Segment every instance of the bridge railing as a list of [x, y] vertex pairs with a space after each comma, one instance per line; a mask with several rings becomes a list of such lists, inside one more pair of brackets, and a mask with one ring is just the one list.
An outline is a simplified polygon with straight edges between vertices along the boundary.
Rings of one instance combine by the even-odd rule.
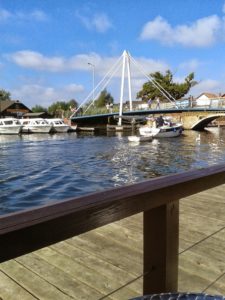
[[178, 264], [179, 200], [185, 197], [216, 186], [225, 183], [225, 165], [218, 165], [199, 170], [195, 170], [173, 175], [161, 177], [135, 184], [104, 191], [24, 211], [2, 216], [0, 218], [0, 263], [5, 261], [77, 235], [110, 223], [130, 216], [142, 212], [144, 213], [143, 235], [144, 241], [143, 250], [144, 254], [143, 267], [144, 276], [143, 290], [143, 294], [159, 292], [177, 291]]

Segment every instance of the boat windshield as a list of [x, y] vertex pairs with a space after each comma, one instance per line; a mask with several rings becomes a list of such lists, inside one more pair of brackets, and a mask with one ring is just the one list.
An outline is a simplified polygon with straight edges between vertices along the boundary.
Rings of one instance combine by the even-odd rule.
[[9, 121], [4, 121], [4, 124], [7, 125], [12, 125], [13, 123], [13, 121], [11, 120], [7, 120]]
[[44, 125], [48, 124], [47, 121], [43, 120], [36, 120], [35, 123], [39, 125]]

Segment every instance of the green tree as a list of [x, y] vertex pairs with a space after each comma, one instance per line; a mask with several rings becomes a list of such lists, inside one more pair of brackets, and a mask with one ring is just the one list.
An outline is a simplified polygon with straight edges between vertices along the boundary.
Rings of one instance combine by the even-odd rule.
[[36, 106], [32, 107], [32, 112], [36, 113], [41, 112], [47, 112], [47, 109], [43, 107], [40, 105], [34, 105]]
[[71, 109], [73, 108], [77, 108], [78, 106], [78, 102], [74, 99], [72, 99], [67, 102], [65, 101], [59, 101], [55, 102], [50, 106], [48, 108], [48, 112], [52, 115], [56, 117], [61, 117], [59, 118], [65, 117], [69, 117], [67, 116], [71, 115]]
[[[157, 72], [150, 74], [150, 76], [157, 85], [157, 83], [161, 86], [168, 92], [167, 96], [173, 100], [172, 97], [173, 97], [176, 101], [184, 96], [189, 92], [190, 88], [197, 84], [197, 83], [194, 79], [194, 73], [190, 73], [184, 80], [184, 82], [180, 83], [175, 83], [173, 80], [173, 75], [170, 70], [167, 70], [164, 76], [161, 72]], [[158, 98], [162, 101], [167, 101], [166, 97], [160, 91], [151, 81], [147, 81], [149, 82], [144, 83], [141, 90], [137, 93], [137, 98], [141, 98], [142, 100], [147, 102], [150, 99], [155, 100], [153, 99]]]
[[58, 117], [62, 117], [64, 113], [67, 109], [67, 105], [66, 102], [62, 101], [56, 101], [58, 102], [54, 102], [51, 106], [48, 107], [48, 112], [52, 115]]
[[69, 110], [71, 108], [76, 108], [79, 106], [78, 102], [74, 99], [70, 99], [72, 100], [69, 100], [67, 109]]
[[4, 89], [0, 89], [0, 101], [12, 100], [11, 99], [11, 97], [10, 92], [5, 91]]
[[110, 93], [109, 94], [105, 88], [100, 94], [98, 98], [95, 102], [95, 106], [98, 107], [104, 107], [107, 103], [110, 104], [114, 102], [114, 100]]

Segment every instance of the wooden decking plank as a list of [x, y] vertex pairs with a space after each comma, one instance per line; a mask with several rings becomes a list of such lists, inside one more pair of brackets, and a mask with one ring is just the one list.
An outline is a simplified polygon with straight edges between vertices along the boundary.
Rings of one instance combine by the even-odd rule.
[[[82, 250], [66, 242], [62, 242], [54, 245], [51, 247], [56, 251], [57, 251], [63, 255], [67, 256], [76, 261], [82, 264], [87, 266], [91, 269], [97, 270], [104, 275], [109, 278], [116, 278], [116, 281], [117, 279], [119, 285], [123, 285], [132, 280], [136, 278], [127, 272], [113, 265], [91, 253], [87, 253], [86, 251], [82, 249]], [[141, 289], [140, 284], [136, 284], [135, 282], [131, 285], [133, 286], [132, 290], [136, 291], [137, 293], [141, 293]]]
[[[108, 278], [102, 274], [97, 271], [99, 270], [93, 270], [79, 263], [78, 263], [71, 259], [53, 250], [53, 249], [49, 247], [47, 248], [43, 248], [36, 252], [36, 254], [50, 263], [56, 267], [61, 269], [76, 280], [76, 279], [91, 287], [104, 295], [109, 293], [116, 289], [120, 286], [115, 278]], [[133, 291], [132, 293], [127, 287], [122, 291], [132, 295]]]
[[187, 270], [183, 270], [181, 266], [179, 267], [178, 286], [178, 291], [181, 292], [194, 292], [198, 293], [204, 290], [204, 288], [208, 286], [209, 282], [210, 281], [206, 280], [203, 278], [194, 273], [190, 270], [189, 273]]
[[[181, 211], [182, 213], [185, 209], [185, 212], [189, 214], [189, 213], [198, 214], [198, 211], [200, 215], [203, 211], [203, 214], [208, 216], [213, 217], [213, 213], [216, 205], [217, 208], [216, 211], [218, 215], [215, 219], [219, 220], [217, 219], [218, 216], [221, 217], [221, 220], [224, 221], [224, 215], [222, 214], [220, 209], [224, 210], [225, 206], [224, 203], [220, 203], [219, 201], [214, 201], [213, 196], [207, 195], [209, 196], [204, 195], [204, 197], [201, 197], [199, 196], [194, 199], [188, 199], [188, 201], [185, 200], [181, 202], [182, 204]], [[201, 209], [207, 202], [207, 209], [196, 211], [196, 208]], [[216, 195], [219, 197], [221, 197], [221, 202], [223, 199], [221, 195], [220, 196]], [[211, 209], [211, 211], [208, 211], [208, 209]]]
[[209, 217], [218, 220], [225, 221], [225, 216], [223, 212], [225, 211], [225, 203], [222, 203], [218, 201], [214, 201], [214, 199], [215, 195], [221, 198], [221, 202], [223, 199], [223, 194], [225, 190], [221, 193], [221, 195], [216, 194], [219, 191], [215, 191], [215, 194], [216, 195], [210, 194], [206, 195], [207, 194], [197, 194], [199, 195], [192, 199], [192, 198], [188, 199], [188, 201], [184, 200], [185, 201], [181, 201], [182, 205], [185, 209], [186, 210], [186, 214], [192, 210], [198, 211], [200, 215], [204, 215], [205, 217]]
[[[1, 271], [0, 272], [0, 299], [5, 300], [13, 300], [17, 299], [30, 300], [37, 300], [37, 298], [33, 296], [23, 288], [19, 285], [16, 282], [6, 275]], [[16, 296], [18, 298], [15, 298], [15, 294]]]
[[123, 219], [117, 222], [121, 225], [124, 226], [129, 226], [129, 228], [137, 232], [138, 232], [142, 231], [143, 223], [143, 213], [139, 213], [135, 219], [133, 217], [135, 216], [132, 216], [128, 218]]
[[[216, 293], [216, 285], [219, 289], [218, 294], [223, 290], [223, 285], [221, 281], [214, 283], [224, 272], [225, 262], [222, 262], [225, 245], [224, 240], [224, 230], [221, 232], [216, 232], [225, 226], [225, 203], [222, 192], [225, 188], [225, 186], [202, 192], [197, 195], [191, 196], [181, 202], [180, 209], [180, 224], [180, 240], [181, 244], [185, 241], [187, 246], [187, 240], [189, 240], [193, 247], [184, 253], [179, 257], [180, 261], [179, 266], [179, 289], [200, 292], [202, 291], [212, 284], [212, 286], [206, 291]], [[194, 244], [200, 241], [200, 243]], [[207, 238], [204, 240], [200, 239]]]
[[[126, 240], [126, 244], [128, 243], [130, 244], [132, 248], [139, 249], [139, 247], [142, 253], [143, 240], [143, 236], [140, 230], [136, 231], [131, 230], [128, 225], [123, 225], [118, 222], [107, 225], [107, 229], [105, 229], [105, 226], [98, 228], [97, 232], [103, 235], [107, 235], [112, 239], [119, 242], [124, 243], [124, 240]], [[140, 223], [140, 219], [139, 217], [139, 221]]]
[[85, 247], [86, 250], [90, 252], [94, 252], [100, 257], [104, 257], [104, 259], [113, 264], [130, 273], [138, 276], [142, 271], [142, 256], [139, 249], [131, 249], [124, 244], [119, 244], [109, 239], [106, 239], [100, 235], [95, 232], [90, 232], [89, 235], [75, 237], [68, 241], [80, 248]]
[[46, 261], [42, 259], [34, 253], [30, 253], [29, 255], [23, 256], [17, 259], [19, 262], [39, 276], [44, 280], [55, 286], [64, 293], [69, 296], [73, 299], [80, 299], [85, 296], [91, 295], [96, 299], [101, 297], [102, 295], [95, 290], [91, 288], [77, 280], [75, 280], [66, 273], [60, 269], [53, 266]]
[[213, 285], [208, 288], [207, 288], [205, 292], [209, 294], [216, 295], [214, 294], [219, 295], [225, 295], [225, 275], [224, 275], [216, 281]]
[[204, 279], [209, 283], [215, 281], [221, 273], [219, 269], [214, 266], [212, 261], [209, 262], [209, 261], [200, 255], [192, 251], [187, 252], [189, 253], [185, 253], [179, 257], [180, 267], [181, 265], [182, 270], [189, 272], [191, 271], [193, 274], [197, 274], [200, 277]]
[[0, 267], [1, 270], [10, 277], [14, 279], [19, 285], [32, 294], [38, 299], [55, 300], [66, 300], [70, 299], [71, 300], [71, 297], [69, 297], [53, 286], [38, 276], [34, 273], [24, 267], [20, 264], [14, 260], [10, 261], [8, 261], [1, 264]]
[[[221, 232], [217, 233], [214, 235], [210, 237], [201, 243], [193, 247], [193, 252], [194, 251], [200, 255], [201, 255], [208, 259], [215, 261], [220, 261], [221, 265], [224, 265], [225, 268], [224, 252], [225, 246], [225, 230], [224, 228]], [[222, 240], [219, 236], [219, 233], [224, 236]]]
[[190, 228], [193, 227], [196, 231], [203, 232], [207, 235], [211, 234], [212, 232], [216, 231], [221, 227], [222, 227], [225, 221], [222, 221], [218, 219], [212, 218], [209, 216], [204, 215], [200, 213], [198, 214], [189, 214], [185, 213], [185, 220], [181, 218], [180, 217], [180, 222], [181, 226], [184, 225], [186, 227], [190, 226]]

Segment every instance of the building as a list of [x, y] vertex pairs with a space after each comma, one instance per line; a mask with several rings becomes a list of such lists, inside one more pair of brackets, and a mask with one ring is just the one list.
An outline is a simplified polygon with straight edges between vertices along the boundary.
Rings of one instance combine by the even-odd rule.
[[31, 110], [18, 100], [4, 100], [0, 101], [0, 117], [22, 117], [25, 113], [29, 113], [32, 112]]
[[51, 118], [52, 116], [46, 112], [37, 112], [35, 113], [31, 112], [27, 112], [29, 113], [25, 113], [23, 116], [23, 118]]
[[196, 106], [201, 107], [206, 107], [217, 108], [223, 106], [225, 102], [225, 97], [221, 96], [223, 95], [219, 95], [212, 93], [201, 93], [195, 100]]

